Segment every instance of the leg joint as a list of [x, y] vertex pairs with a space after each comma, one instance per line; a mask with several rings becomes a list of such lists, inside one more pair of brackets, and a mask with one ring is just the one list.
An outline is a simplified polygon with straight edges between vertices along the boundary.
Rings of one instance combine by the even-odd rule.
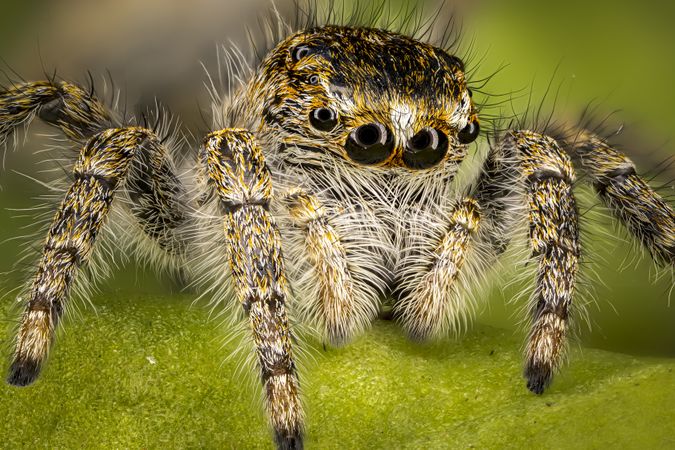
[[271, 199], [272, 191], [271, 175], [265, 163], [264, 156], [253, 135], [248, 131], [237, 129], [225, 129], [209, 134], [205, 139], [201, 153], [202, 164], [205, 166], [209, 183], [224, 204], [226, 209], [236, 205], [259, 204], [264, 205]]
[[571, 185], [574, 181], [575, 175], [571, 159], [568, 154], [563, 151], [555, 140], [548, 136], [525, 130], [511, 131], [503, 144], [514, 148], [517, 157], [520, 161], [524, 176], [530, 181], [538, 181], [549, 178], [560, 179]]

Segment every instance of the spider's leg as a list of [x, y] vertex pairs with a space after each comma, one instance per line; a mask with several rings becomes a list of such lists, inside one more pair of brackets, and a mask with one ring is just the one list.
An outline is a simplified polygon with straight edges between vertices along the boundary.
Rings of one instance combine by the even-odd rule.
[[189, 220], [190, 203], [188, 199], [187, 190], [178, 176], [172, 154], [172, 148], [160, 139], [149, 139], [144, 146], [144, 151], [139, 153], [132, 163], [125, 187], [130, 201], [129, 210], [133, 218], [140, 227], [145, 235], [158, 245], [161, 250], [172, 256], [182, 256], [186, 254], [189, 243], [185, 234], [181, 231], [181, 227]]
[[672, 267], [675, 263], [675, 213], [672, 207], [639, 176], [632, 161], [623, 154], [613, 148], [597, 136], [587, 132], [581, 132], [568, 141], [566, 146], [579, 166], [589, 177], [598, 195], [616, 218], [623, 222], [632, 235], [642, 243], [657, 263]]
[[242, 130], [226, 129], [212, 133], [206, 138], [202, 153], [203, 164], [207, 172], [209, 183], [217, 194], [225, 216], [223, 224], [229, 254], [229, 269], [237, 298], [247, 315], [255, 346], [266, 402], [267, 411], [274, 429], [279, 448], [302, 448], [302, 409], [299, 397], [297, 375], [291, 343], [292, 337], [286, 312], [287, 284], [279, 231], [269, 211], [272, 188], [270, 173], [265, 163], [263, 155], [252, 134]]
[[[441, 335], [449, 329], [457, 329], [467, 318], [468, 304], [457, 288], [461, 283], [458, 279], [465, 268], [466, 258], [476, 253], [477, 233], [481, 219], [479, 206], [475, 200], [469, 197], [457, 203], [443, 219], [442, 231], [439, 235], [423, 238], [423, 242], [412, 244], [416, 249], [405, 260], [403, 272], [399, 276], [400, 299], [395, 303], [394, 312], [412, 339], [423, 340]], [[422, 237], [424, 233], [413, 233]]]
[[[115, 118], [116, 114], [108, 109], [94, 94], [93, 90], [87, 91], [80, 86], [63, 81], [50, 80], [16, 84], [0, 94], [0, 145], [4, 143], [19, 125], [27, 125], [36, 117], [57, 128], [80, 148], [95, 134], [111, 128], [123, 126]], [[131, 203], [130, 211], [146, 235], [166, 251], [175, 255], [183, 252], [185, 245], [176, 229], [187, 219], [187, 207], [185, 189], [176, 174], [171, 145], [159, 139], [147, 140], [147, 151], [141, 153], [134, 159], [128, 175], [127, 189]]]
[[9, 384], [20, 386], [31, 384], [37, 377], [54, 338], [56, 328], [65, 309], [69, 290], [80, 268], [89, 260], [96, 239], [109, 213], [116, 189], [125, 182], [134, 156], [150, 141], [158, 139], [150, 130], [132, 127], [106, 130], [94, 136], [83, 148], [72, 172], [74, 181], [66, 193], [51, 223], [36, 273], [28, 292], [28, 302], [19, 327], [13, 361], [8, 379]]
[[524, 202], [528, 205], [525, 213], [529, 227], [529, 246], [532, 256], [537, 262], [536, 284], [531, 303], [532, 324], [526, 347], [525, 375], [529, 389], [538, 394], [542, 393], [561, 364], [564, 356], [568, 331], [568, 316], [574, 292], [579, 263], [580, 249], [577, 206], [572, 189], [575, 175], [570, 159], [552, 138], [528, 131], [511, 131], [492, 149], [481, 176], [476, 185], [476, 195], [484, 209], [485, 220], [490, 222], [490, 239], [498, 251], [503, 251], [513, 233], [518, 209], [517, 203]]
[[358, 267], [356, 249], [349, 250], [339, 229], [334, 222], [335, 216], [331, 215], [318, 197], [297, 188], [288, 193], [283, 200], [291, 218], [293, 225], [301, 230], [302, 242], [296, 246], [300, 253], [296, 259], [307, 259], [308, 267], [302, 267], [306, 272], [302, 275], [312, 287], [303, 297], [301, 310], [307, 312], [311, 322], [319, 324], [322, 328], [323, 336], [330, 344], [338, 346], [344, 344], [369, 325], [377, 315], [380, 292], [374, 282], [375, 269]]
[[37, 116], [47, 123], [58, 128], [70, 139], [83, 144], [86, 139], [103, 130], [115, 126], [111, 115], [104, 105], [90, 92], [86, 91], [79, 86], [62, 81], [38, 81], [13, 85], [9, 90], [0, 93], [0, 144], [3, 144], [18, 126], [28, 124]]

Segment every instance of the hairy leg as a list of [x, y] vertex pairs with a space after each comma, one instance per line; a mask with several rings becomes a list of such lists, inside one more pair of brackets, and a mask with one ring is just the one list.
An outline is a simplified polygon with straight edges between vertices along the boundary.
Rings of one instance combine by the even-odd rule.
[[104, 105], [96, 99], [92, 92], [88, 92], [76, 85], [70, 83], [58, 81], [38, 81], [14, 85], [6, 91], [0, 93], [0, 144], [4, 143], [19, 125], [26, 125], [37, 116], [47, 123], [58, 128], [70, 139], [82, 144], [90, 137], [99, 132], [117, 125]]
[[72, 172], [74, 181], [61, 203], [51, 224], [38, 267], [30, 288], [28, 301], [18, 332], [13, 361], [8, 379], [9, 384], [23, 386], [32, 383], [38, 375], [54, 338], [56, 328], [65, 309], [69, 290], [79, 270], [89, 259], [97, 236], [107, 217], [117, 188], [125, 182], [132, 161], [147, 143], [157, 139], [151, 131], [140, 128], [108, 129], [94, 136], [82, 150]]
[[642, 243], [657, 263], [672, 267], [675, 263], [675, 214], [672, 207], [643, 180], [636, 172], [635, 166], [630, 159], [610, 146], [603, 140], [597, 136], [584, 131], [567, 138], [564, 144], [578, 165], [590, 179], [598, 195], [614, 216], [622, 222], [633, 236]]
[[[577, 206], [572, 189], [575, 176], [570, 159], [552, 138], [528, 131], [510, 131], [491, 150], [482, 174], [475, 186], [476, 197], [483, 207], [489, 233], [488, 239], [498, 253], [503, 251], [514, 236], [514, 226], [521, 214], [525, 217], [529, 228], [528, 242], [532, 257], [537, 263], [535, 286], [531, 306], [531, 329], [526, 346], [525, 378], [529, 389], [538, 394], [542, 393], [563, 361], [567, 341], [569, 312], [575, 288], [580, 252]], [[522, 211], [523, 201], [528, 206]]]
[[264, 388], [267, 411], [275, 431], [278, 448], [295, 449], [302, 448], [302, 426], [303, 414], [298, 392], [299, 386], [291, 343], [292, 337], [285, 307], [287, 299], [287, 283], [281, 249], [281, 241], [278, 229], [268, 210], [272, 191], [271, 179], [261, 151], [251, 134], [242, 130], [226, 129], [212, 133], [206, 137], [202, 153], [202, 161], [212, 188], [218, 196], [225, 217], [223, 223], [229, 255], [229, 268], [237, 298], [247, 315], [256, 350], [262, 384]]
[[[302, 242], [297, 245], [295, 259], [306, 260], [308, 264], [300, 269], [305, 272], [300, 276], [305, 280], [300, 282], [306, 288], [302, 293], [300, 311], [308, 316], [308, 322], [318, 324], [322, 327], [323, 337], [331, 344], [337, 346], [345, 344], [358, 333], [366, 328], [377, 315], [377, 306], [380, 292], [370, 275], [376, 275], [377, 269], [360, 267], [365, 263], [359, 260], [358, 249], [349, 247], [335, 222], [338, 218], [331, 215], [318, 197], [301, 190], [294, 190], [286, 195], [283, 200], [294, 226], [301, 230]], [[349, 229], [356, 233], [368, 234], [362, 230], [368, 227], [363, 223], [361, 229], [356, 229], [352, 223], [360, 224], [356, 218], [342, 217], [344, 221], [350, 223]]]
[[[77, 85], [62, 81], [38, 81], [13, 85], [10, 89], [0, 93], [0, 144], [5, 143], [19, 125], [27, 125], [36, 117], [57, 128], [80, 148], [94, 135], [111, 128], [124, 126], [106, 106], [95, 97], [93, 90], [87, 91]], [[176, 174], [171, 149], [160, 138], [146, 141], [147, 151], [139, 153], [138, 157], [133, 159], [127, 178], [127, 191], [131, 200], [130, 211], [145, 233], [163, 249], [172, 254], [178, 254], [184, 251], [185, 244], [176, 230], [187, 218], [187, 208], [185, 190]]]

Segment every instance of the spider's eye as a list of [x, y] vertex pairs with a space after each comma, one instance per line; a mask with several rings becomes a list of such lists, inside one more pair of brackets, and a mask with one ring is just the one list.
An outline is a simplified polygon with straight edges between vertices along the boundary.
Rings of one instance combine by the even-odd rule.
[[318, 85], [320, 81], [320, 79], [318, 75], [311, 75], [308, 79], [309, 84], [314, 85]]
[[311, 125], [316, 129], [322, 131], [326, 132], [334, 129], [337, 124], [337, 116], [336, 112], [331, 109], [327, 108], [319, 108], [312, 111], [309, 116]]
[[480, 126], [476, 120], [473, 120], [467, 124], [463, 129], [459, 131], [458, 136], [459, 142], [463, 144], [467, 144], [475, 141], [479, 134], [480, 130]]
[[297, 62], [313, 53], [312, 48], [306, 45], [298, 45], [291, 50], [291, 55], [294, 62]]
[[392, 133], [383, 125], [378, 123], [371, 123], [359, 127], [353, 130], [349, 135], [345, 145], [348, 156], [354, 161], [363, 164], [376, 164], [385, 161], [392, 153], [394, 141]]
[[444, 157], [447, 152], [448, 146], [448, 140], [446, 135], [442, 132], [433, 128], [426, 128], [421, 130], [410, 139], [403, 154], [403, 160], [407, 167], [415, 169], [422, 169], [431, 167], [439, 163]]

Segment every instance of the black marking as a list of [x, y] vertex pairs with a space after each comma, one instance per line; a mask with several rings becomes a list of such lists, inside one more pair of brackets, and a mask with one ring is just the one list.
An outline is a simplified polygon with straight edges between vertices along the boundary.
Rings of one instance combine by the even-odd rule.
[[64, 104], [63, 97], [57, 97], [52, 99], [51, 99], [46, 103], [41, 106], [38, 113], [38, 117], [45, 122], [51, 125], [58, 125], [59, 120], [63, 120], [64, 116], [62, 111]]
[[275, 433], [275, 439], [277, 446], [278, 450], [300, 450], [304, 449], [303, 436], [299, 431], [292, 432], [294, 433], [284, 434], [277, 430]]
[[31, 358], [17, 358], [11, 365], [7, 379], [8, 384], [19, 387], [24, 387], [30, 385], [35, 382], [40, 373], [41, 367], [39, 362]]
[[261, 374], [262, 384], [265, 385], [268, 380], [273, 377], [278, 376], [289, 375], [293, 374], [293, 368], [289, 364], [288, 359], [282, 358], [271, 362], [272, 363], [267, 362], [262, 366]]
[[528, 182], [532, 184], [536, 182], [540, 182], [549, 179], [554, 179], [563, 181], [568, 184], [572, 184], [568, 177], [559, 171], [551, 169], [537, 169], [532, 174], [527, 177]]
[[604, 196], [606, 195], [607, 188], [612, 184], [622, 184], [627, 179], [632, 176], [637, 175], [634, 166], [623, 166], [611, 170], [600, 176], [594, 184], [594, 186], [599, 195]]
[[544, 390], [549, 386], [552, 380], [553, 374], [551, 369], [548, 365], [528, 363], [524, 375], [527, 381], [527, 388], [532, 392], [538, 395], [543, 394]]
[[618, 181], [623, 181], [631, 176], [636, 175], [635, 167], [631, 166], [625, 166], [616, 168], [603, 175], [610, 179]]
[[244, 207], [251, 206], [257, 206], [261, 207], [266, 211], [268, 211], [270, 202], [269, 199], [261, 199], [257, 200], [252, 200], [246, 201], [239, 203], [233, 203], [235, 202], [221, 200], [221, 204], [225, 210], [226, 213], [233, 214], [235, 213]]
[[77, 180], [88, 181], [93, 179], [97, 181], [105, 191], [109, 192], [114, 191], [117, 187], [120, 178], [114, 176], [108, 177], [103, 176], [98, 174], [76, 171], [75, 171], [73, 177]]
[[540, 293], [536, 304], [533, 309], [533, 321], [536, 322], [545, 314], [553, 314], [563, 321], [567, 321], [569, 317], [568, 305], [564, 302], [558, 301], [554, 303], [546, 300], [543, 293]]
[[84, 262], [84, 260], [80, 253], [78, 248], [72, 245], [60, 246], [56, 246], [46, 245], [44, 251], [52, 251], [57, 254], [65, 254], [71, 256], [76, 266], [80, 267]]

